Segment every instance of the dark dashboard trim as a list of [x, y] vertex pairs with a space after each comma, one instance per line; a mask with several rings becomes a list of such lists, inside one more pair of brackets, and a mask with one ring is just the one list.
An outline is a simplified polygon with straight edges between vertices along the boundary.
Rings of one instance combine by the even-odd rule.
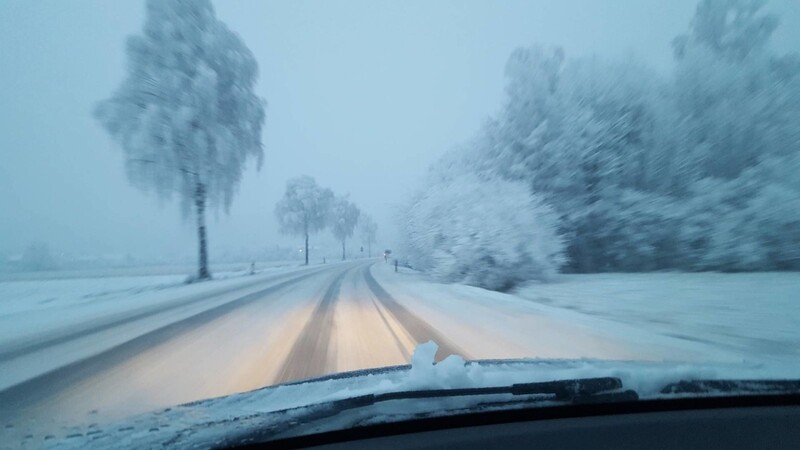
[[372, 438], [441, 430], [520, 422], [573, 418], [687, 410], [701, 410], [752, 407], [783, 407], [800, 406], [800, 394], [779, 395], [714, 396], [666, 399], [641, 400], [628, 402], [568, 405], [547, 407], [535, 407], [520, 409], [461, 414], [448, 416], [415, 419], [397, 422], [365, 426], [257, 443], [259, 436], [258, 431], [246, 436], [240, 436], [238, 442], [222, 448], [297, 448], [355, 441]]

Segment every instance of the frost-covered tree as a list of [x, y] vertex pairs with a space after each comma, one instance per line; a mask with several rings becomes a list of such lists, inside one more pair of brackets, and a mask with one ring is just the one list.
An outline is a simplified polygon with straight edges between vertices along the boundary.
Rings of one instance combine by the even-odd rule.
[[360, 214], [358, 221], [358, 230], [362, 243], [366, 244], [368, 249], [368, 256], [371, 257], [371, 245], [376, 242], [377, 232], [377, 225], [371, 217], [365, 214]]
[[[800, 226], [797, 204], [800, 194], [800, 83], [800, 54], [775, 55], [768, 42], [778, 23], [777, 17], [763, 12], [761, 0], [701, 0], [687, 34], [675, 39], [675, 71], [669, 76], [659, 75], [633, 59], [619, 61], [597, 58], [569, 58], [558, 48], [531, 47], [514, 50], [506, 65], [506, 100], [501, 112], [489, 121], [474, 139], [436, 162], [424, 189], [434, 194], [465, 177], [491, 184], [495, 179], [519, 183], [556, 211], [558, 228], [566, 243], [567, 271], [581, 272], [654, 270], [672, 268], [695, 270], [799, 270]], [[438, 272], [440, 265], [426, 248], [439, 241], [451, 244], [446, 228], [434, 241], [425, 241], [418, 231], [431, 229], [428, 220], [442, 220], [434, 209], [428, 214], [414, 214], [404, 230], [411, 242], [426, 242], [408, 250], [419, 267]], [[426, 200], [431, 194], [418, 195], [411, 210], [426, 204], [443, 205], [441, 211], [450, 211], [456, 206]], [[494, 227], [488, 219], [476, 226]], [[448, 202], [469, 201], [452, 198]]]
[[778, 26], [778, 19], [775, 15], [763, 13], [762, 9], [767, 0], [702, 0], [698, 5], [688, 33], [675, 38], [673, 42], [674, 51], [678, 58], [683, 58], [691, 46], [702, 46], [728, 59], [742, 60], [749, 57], [755, 52], [759, 52], [765, 47], [771, 35]]
[[607, 199], [620, 189], [653, 190], [660, 182], [663, 153], [653, 150], [660, 139], [657, 117], [659, 102], [658, 77], [636, 62], [607, 62], [595, 58], [567, 60], [561, 50], [533, 47], [514, 51], [507, 64], [507, 102], [500, 116], [485, 129], [486, 137], [478, 140], [478, 149], [473, 152], [471, 164], [488, 176], [523, 181], [529, 184], [531, 190], [556, 208], [562, 219], [559, 224], [568, 241], [569, 268], [578, 271], [594, 271], [608, 268], [606, 249], [615, 247], [614, 234], [603, 234], [605, 228], [615, 226], [607, 221], [615, 216], [602, 208], [609, 205]]
[[460, 282], [496, 290], [507, 290], [526, 280], [545, 279], [557, 272], [563, 261], [563, 241], [557, 230], [558, 216], [522, 183], [499, 180], [484, 180], [472, 175], [462, 175], [448, 181], [431, 185], [415, 197], [406, 214], [406, 250], [411, 266], [427, 271], [442, 281]]
[[783, 270], [800, 268], [796, 253], [798, 217], [794, 199], [800, 198], [800, 186], [795, 182], [800, 164], [800, 58], [797, 54], [777, 55], [769, 48], [769, 40], [778, 23], [778, 17], [763, 12], [764, 1], [746, 0], [704, 0], [699, 5], [688, 34], [678, 37], [674, 43], [677, 61], [672, 90], [678, 115], [681, 119], [676, 131], [681, 137], [674, 149], [678, 159], [687, 162], [681, 176], [688, 181], [687, 201], [681, 203], [681, 243], [685, 267], [706, 270]]
[[342, 260], [346, 260], [346, 240], [353, 235], [356, 226], [359, 220], [360, 211], [356, 205], [349, 201], [348, 196], [335, 198], [330, 211], [330, 222], [332, 232], [335, 238], [341, 242], [342, 246]]
[[193, 206], [196, 214], [199, 245], [198, 279], [209, 278], [205, 217], [207, 206], [229, 208], [248, 158], [255, 158], [260, 169], [263, 157], [261, 132], [265, 117], [264, 102], [253, 90], [259, 68], [252, 54], [238, 36], [217, 19], [210, 0], [147, 0], [143, 32], [128, 39], [126, 49], [128, 60], [126, 77], [112, 96], [97, 106], [95, 115], [124, 151], [127, 175], [132, 184], [166, 198], [176, 195], [180, 198], [185, 215]]
[[685, 154], [696, 166], [693, 176], [732, 179], [764, 158], [773, 155], [784, 155], [793, 150], [800, 136], [797, 118], [800, 114], [800, 72], [795, 62], [798, 55], [778, 57], [771, 52], [768, 43], [778, 23], [777, 17], [760, 11], [764, 1], [750, 0], [704, 0], [698, 7], [689, 33], [676, 39], [675, 44], [677, 60], [673, 92], [677, 108], [684, 119], [679, 132], [686, 136], [685, 142], [677, 151]]
[[309, 264], [309, 235], [321, 231], [327, 227], [334, 198], [333, 192], [329, 189], [320, 187], [312, 177], [306, 176], [300, 176], [287, 181], [285, 194], [280, 201], [276, 204], [274, 212], [279, 224], [280, 231], [285, 234], [303, 236], [305, 245], [305, 265]]
[[697, 270], [751, 271], [756, 270], [800, 270], [800, 179], [796, 175], [800, 170], [800, 151], [790, 156], [768, 159], [758, 165], [744, 171], [740, 177], [730, 180], [707, 178], [694, 183], [692, 197], [682, 205], [680, 253], [686, 256], [684, 266]]

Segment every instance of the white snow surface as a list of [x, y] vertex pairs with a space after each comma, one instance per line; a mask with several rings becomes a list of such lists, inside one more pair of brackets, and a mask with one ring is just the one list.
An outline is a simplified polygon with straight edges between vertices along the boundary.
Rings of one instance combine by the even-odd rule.
[[[491, 291], [471, 286], [433, 283], [424, 274], [401, 268], [399, 274], [380, 264], [373, 267], [372, 272], [377, 280], [397, 301], [426, 319], [431, 325], [466, 351], [468, 359], [521, 358], [589, 358], [618, 360], [737, 363], [744, 361], [762, 361], [762, 354], [707, 342], [697, 337], [690, 339], [652, 332], [646, 323], [628, 323], [600, 315], [594, 315], [530, 300], [520, 296]], [[777, 360], [794, 363], [795, 359], [787, 349], [787, 354], [773, 355]], [[591, 291], [575, 292], [591, 299]], [[545, 282], [540, 285], [556, 289]]]
[[531, 284], [518, 290], [517, 295], [527, 298], [540, 305], [572, 310], [586, 315], [643, 328], [663, 336], [675, 337], [682, 340], [706, 343], [718, 348], [740, 353], [743, 358], [751, 358], [755, 355], [792, 361], [800, 358], [800, 272], [768, 272], [764, 273], [669, 273], [562, 275], [552, 282]]

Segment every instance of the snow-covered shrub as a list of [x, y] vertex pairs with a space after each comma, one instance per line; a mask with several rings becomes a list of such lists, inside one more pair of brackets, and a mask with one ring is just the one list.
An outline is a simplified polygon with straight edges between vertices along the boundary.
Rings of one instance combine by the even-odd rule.
[[695, 195], [684, 212], [682, 236], [682, 243], [686, 246], [685, 253], [691, 256], [696, 269], [707, 270], [746, 271], [763, 270], [800, 270], [800, 180], [795, 175], [800, 169], [800, 155], [791, 155], [786, 157], [771, 158], [744, 172], [739, 178], [729, 181], [709, 179], [698, 182], [694, 187]]
[[524, 281], [535, 279], [544, 279], [555, 273], [563, 262], [563, 242], [557, 231], [557, 215], [521, 183], [499, 180], [482, 180], [473, 175], [464, 175], [450, 180], [431, 184], [427, 190], [416, 197], [409, 208], [406, 223], [407, 252], [412, 266], [427, 271], [441, 281], [459, 282], [496, 290], [507, 290]]
[[[478, 274], [470, 263], [481, 258], [492, 262], [480, 268], [501, 265], [494, 254], [514, 254], [518, 235], [503, 226], [529, 222], [540, 214], [522, 210], [499, 196], [471, 198], [451, 186], [477, 180], [503, 179], [521, 185], [555, 210], [566, 247], [565, 272], [649, 271], [666, 269], [739, 271], [774, 270], [800, 270], [800, 79], [800, 54], [778, 54], [768, 44], [779, 18], [761, 9], [763, 1], [702, 1], [687, 32], [674, 40], [675, 66], [672, 74], [661, 74], [636, 61], [569, 57], [559, 48], [530, 47], [514, 50], [506, 65], [506, 96], [504, 106], [484, 125], [474, 139], [437, 161], [428, 183], [432, 190], [416, 198], [406, 234], [411, 237], [410, 262], [449, 279], [467, 280], [475, 284], [503, 286], [505, 281], [491, 278], [501, 270]], [[470, 234], [472, 229], [493, 230], [497, 227], [513, 237], [511, 251], [499, 240], [486, 244], [487, 236]], [[480, 209], [493, 213], [465, 218]], [[512, 284], [518, 275], [510, 269], [508, 278]]]
[[618, 270], [634, 272], [656, 270], [672, 267], [676, 257], [676, 237], [679, 228], [678, 211], [673, 200], [666, 196], [629, 189], [606, 189], [595, 202], [582, 208], [569, 209], [561, 223], [561, 229], [571, 240], [567, 250], [569, 261], [580, 261], [572, 266], [583, 272], [598, 272]]

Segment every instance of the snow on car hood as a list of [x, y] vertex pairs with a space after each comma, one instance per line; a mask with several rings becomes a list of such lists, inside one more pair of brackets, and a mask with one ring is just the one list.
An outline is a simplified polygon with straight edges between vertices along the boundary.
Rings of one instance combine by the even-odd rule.
[[564, 360], [542, 359], [465, 361], [455, 354], [435, 364], [436, 343], [429, 342], [418, 346], [412, 358], [412, 364], [344, 373], [268, 387], [240, 394], [199, 401], [140, 415], [106, 426], [75, 430], [46, 442], [58, 448], [99, 448], [168, 446], [178, 448], [220, 446], [256, 431], [288, 424], [276, 437], [286, 437], [330, 431], [362, 425], [395, 421], [423, 413], [443, 415], [450, 411], [466, 411], [475, 398], [442, 398], [400, 401], [349, 410], [325, 420], [303, 422], [317, 405], [373, 394], [423, 390], [506, 386], [514, 384], [597, 377], [615, 377], [621, 380], [625, 389], [632, 389], [643, 399], [660, 398], [661, 389], [668, 384], [682, 380], [708, 379], [781, 379], [798, 378], [797, 367], [775, 366], [745, 362], [733, 365], [704, 365], [669, 362], [649, 362], [594, 360]]

